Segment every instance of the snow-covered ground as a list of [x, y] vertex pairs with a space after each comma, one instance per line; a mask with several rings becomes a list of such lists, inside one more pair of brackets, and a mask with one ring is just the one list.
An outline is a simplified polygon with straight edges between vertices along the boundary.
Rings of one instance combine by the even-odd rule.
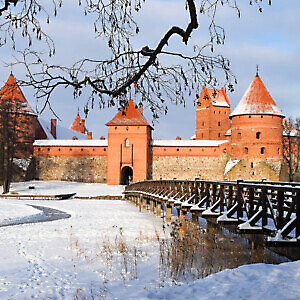
[[[33, 218], [42, 212], [28, 205], [38, 205], [60, 210], [70, 214], [71, 218], [50, 222], [0, 227], [0, 299], [73, 299], [74, 295], [91, 297], [92, 296], [106, 295], [107, 299], [261, 299], [300, 299], [300, 261], [271, 265], [259, 264], [242, 266], [236, 269], [223, 271], [188, 284], [158, 288], [158, 247], [155, 241], [156, 233], [162, 234], [162, 221], [147, 212], [140, 213], [132, 203], [116, 200], [77, 200], [51, 201], [0, 199], [0, 223], [10, 219]], [[13, 184], [12, 190], [19, 193], [56, 194], [74, 192], [81, 196], [121, 194], [122, 187], [92, 184], [61, 182], [31, 182]], [[116, 247], [120, 249], [123, 244], [128, 251], [116, 254]], [[134, 253], [134, 260], [127, 256], [128, 252]], [[35, 190], [29, 190], [28, 185], [35, 185]]]

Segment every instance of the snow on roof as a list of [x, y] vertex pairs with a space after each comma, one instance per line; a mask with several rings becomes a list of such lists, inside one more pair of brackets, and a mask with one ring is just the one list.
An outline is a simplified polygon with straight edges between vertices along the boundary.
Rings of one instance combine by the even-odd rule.
[[33, 145], [36, 146], [70, 146], [77, 147], [75, 146], [82, 147], [86, 146], [89, 147], [104, 147], [108, 146], [108, 141], [106, 140], [79, 140], [65, 139], [57, 140], [59, 139], [55, 140], [36, 140]]
[[[87, 135], [81, 133], [58, 125], [56, 127], [56, 138], [59, 139], [65, 140], [70, 139], [70, 140], [74, 137], [75, 137], [79, 140], [85, 140], [87, 139]], [[38, 120], [50, 141], [54, 139], [51, 133], [51, 125], [50, 121], [46, 121], [40, 118]]]
[[226, 107], [230, 107], [229, 100], [228, 102], [227, 96], [224, 89], [223, 88], [218, 90], [219, 89], [208, 89], [206, 88], [207, 93], [211, 100], [213, 106]]
[[165, 146], [184, 147], [217, 147], [223, 144], [229, 142], [226, 140], [153, 140], [152, 143], [153, 146]]
[[231, 117], [239, 115], [252, 114], [265, 114], [276, 115], [282, 117], [284, 117], [283, 113], [279, 109], [270, 95], [262, 81], [259, 76], [255, 76], [255, 77], [245, 93], [243, 97], [235, 109], [230, 116]]
[[113, 119], [107, 123], [106, 124], [107, 126], [118, 125], [129, 125], [127, 126], [134, 125], [134, 126], [143, 125], [149, 126], [151, 127], [142, 114], [135, 106], [133, 101], [129, 100], [123, 109], [117, 113]]

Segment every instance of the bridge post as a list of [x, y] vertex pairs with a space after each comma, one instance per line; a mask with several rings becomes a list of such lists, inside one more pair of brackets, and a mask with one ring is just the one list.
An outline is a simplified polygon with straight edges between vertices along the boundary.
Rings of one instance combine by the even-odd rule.
[[267, 219], [267, 192], [266, 187], [262, 187], [261, 194], [262, 213], [262, 227], [266, 226], [268, 222]]
[[220, 212], [224, 212], [224, 194], [225, 194], [224, 190], [224, 186], [222, 183], [220, 186]]
[[212, 184], [212, 203], [213, 205], [216, 201], [217, 187], [217, 185], [216, 184]]
[[282, 229], [283, 225], [283, 215], [284, 197], [284, 191], [280, 191], [282, 190], [278, 191], [277, 200], [277, 214], [276, 218], [277, 224], [278, 229]]
[[237, 211], [237, 218], [239, 219], [243, 217], [243, 206], [242, 191], [243, 187], [239, 184], [243, 182], [243, 181], [244, 180], [241, 179], [237, 180], [237, 204], [238, 202]]
[[226, 204], [227, 210], [229, 210], [231, 208], [233, 200], [233, 186], [231, 185], [229, 185], [228, 190], [228, 202]]
[[250, 187], [252, 188], [249, 188], [248, 194], [249, 204], [249, 217], [251, 218], [253, 216], [254, 212], [254, 188]]
[[156, 202], [156, 216], [160, 218], [161, 218], [161, 203], [157, 201]]
[[173, 207], [167, 204], [166, 207], [166, 222], [167, 224], [171, 224], [171, 222], [172, 208]]

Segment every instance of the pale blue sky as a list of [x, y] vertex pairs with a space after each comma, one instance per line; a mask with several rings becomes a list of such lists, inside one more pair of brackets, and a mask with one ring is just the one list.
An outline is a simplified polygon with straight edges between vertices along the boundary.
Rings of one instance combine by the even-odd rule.
[[[300, 24], [299, 20], [300, 0], [272, 0], [272, 6], [264, 5], [264, 13], [258, 13], [257, 7], [248, 5], [248, 1], [240, 0], [241, 6], [241, 16], [239, 20], [233, 10], [225, 9], [219, 11], [218, 21], [226, 30], [226, 44], [217, 48], [215, 53], [221, 53], [231, 60], [232, 69], [238, 80], [234, 93], [227, 93], [233, 110], [251, 82], [256, 72], [256, 65], [259, 65], [260, 75], [272, 97], [286, 116], [300, 116], [300, 99], [298, 91], [300, 80], [300, 64], [299, 60], [300, 52]], [[57, 52], [51, 63], [62, 64], [71, 63], [83, 57], [100, 58], [108, 55], [106, 43], [93, 37], [93, 26], [88, 19], [84, 18], [79, 8], [74, 5], [72, 0], [67, 0], [57, 18], [52, 21], [47, 31], [55, 40]], [[145, 5], [138, 17], [141, 29], [139, 36], [134, 41], [138, 48], [145, 45], [154, 46], [169, 27], [173, 25], [184, 25], [187, 19], [183, 9], [185, 0], [147, 0]], [[195, 108], [193, 104], [194, 98], [186, 96], [187, 107], [170, 105], [168, 116], [162, 115], [155, 125], [154, 138], [173, 139], [178, 135], [185, 139], [193, 135], [195, 130]], [[83, 117], [82, 111], [86, 98], [74, 100], [72, 96], [72, 91], [62, 89], [56, 91], [51, 101], [55, 110], [62, 120], [60, 125], [68, 127], [74, 118], [79, 106]], [[107, 129], [104, 124], [112, 118], [117, 111], [113, 109], [100, 110], [96, 108], [89, 115], [86, 122], [89, 130], [93, 131], [95, 139], [102, 135], [107, 136]], [[1, 47], [0, 52], [1, 61], [0, 82], [2, 86], [11, 71], [3, 67], [3, 61], [11, 61], [11, 56], [15, 54], [10, 47]], [[206, 21], [201, 17], [199, 31], [194, 33], [189, 45], [200, 44], [207, 40], [207, 32]], [[32, 90], [28, 88], [23, 88], [24, 94], [31, 105], [34, 109], [36, 105]], [[176, 37], [169, 45], [170, 49], [177, 50], [183, 47]], [[17, 78], [24, 76], [24, 72], [20, 67], [13, 70]], [[41, 118], [51, 119], [51, 113], [47, 110]], [[145, 109], [146, 118], [151, 122], [151, 114]], [[139, 103], [139, 98], [132, 98]], [[21, 41], [19, 49], [23, 46]]]

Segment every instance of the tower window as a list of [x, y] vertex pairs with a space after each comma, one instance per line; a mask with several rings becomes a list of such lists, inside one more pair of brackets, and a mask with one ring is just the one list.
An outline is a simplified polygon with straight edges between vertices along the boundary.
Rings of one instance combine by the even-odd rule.
[[202, 126], [204, 126], [204, 120], [202, 123]]
[[218, 137], [220, 137], [220, 133], [218, 133]]
[[129, 147], [129, 139], [127, 137], [125, 140], [125, 147]]
[[244, 149], [244, 153], [247, 154], [248, 154], [248, 147], [245, 147]]
[[221, 122], [218, 122], [218, 126], [221, 126]]
[[251, 168], [255, 167], [254, 166], [253, 162], [251, 162]]
[[265, 154], [265, 148], [263, 147], [259, 150], [261, 150], [261, 154]]
[[237, 139], [240, 140], [242, 135], [240, 131], [237, 136]]
[[256, 139], [260, 139], [261, 137], [261, 132], [256, 132]]

